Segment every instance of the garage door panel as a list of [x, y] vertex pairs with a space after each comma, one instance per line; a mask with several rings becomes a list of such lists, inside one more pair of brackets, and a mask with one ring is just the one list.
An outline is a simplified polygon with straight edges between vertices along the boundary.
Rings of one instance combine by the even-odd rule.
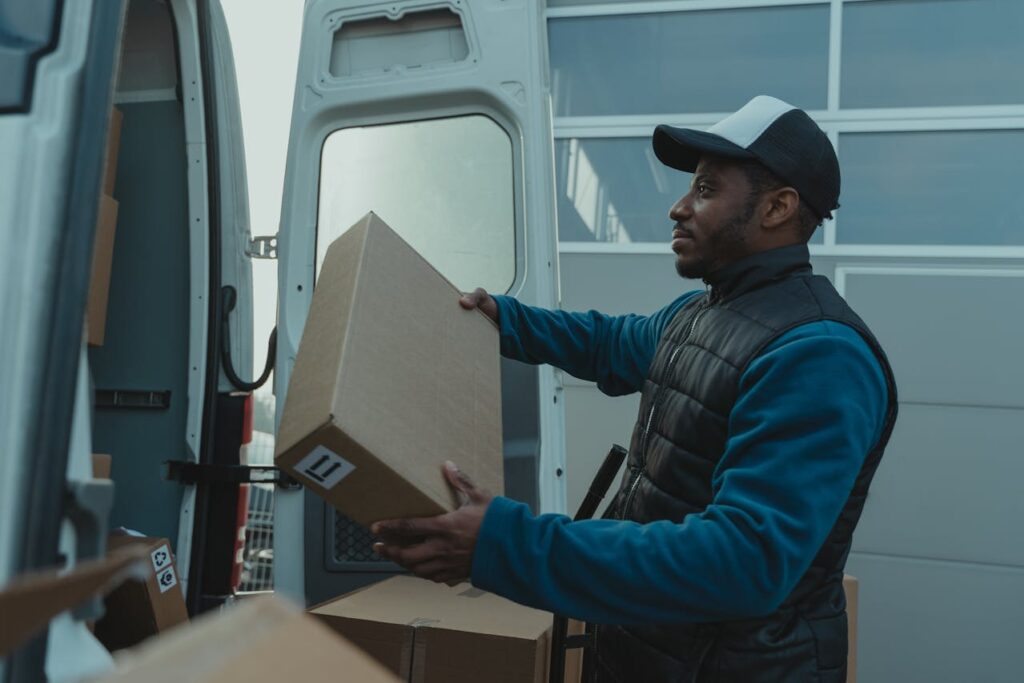
[[1024, 517], [1024, 496], [1020, 496], [1020, 482], [1024, 480], [1024, 462], [1019, 445], [1024, 443], [1024, 412], [1016, 409], [990, 409], [904, 404], [890, 444], [875, 477], [853, 544], [857, 551], [1024, 566], [1024, 543], [1020, 543], [1020, 524]]
[[1024, 610], [1024, 570], [980, 565], [876, 556], [852, 553], [846, 571], [859, 579], [858, 652], [858, 679], [872, 683], [905, 683], [909, 681], [927, 681], [931, 683], [963, 683], [967, 681], [984, 681], [988, 683], [1012, 683], [1020, 680], [1020, 633], [1019, 616]]
[[1020, 358], [1020, 345], [1024, 335], [1024, 316], [1017, 314], [1024, 296], [1024, 270], [844, 268], [840, 266], [836, 271], [845, 297], [876, 334], [888, 354], [897, 378], [901, 400], [905, 402], [1024, 408], [1024, 363]]
[[700, 280], [681, 279], [674, 269], [674, 256], [669, 250], [666, 242], [666, 254], [608, 254], [562, 253], [559, 260], [562, 308], [569, 311], [597, 310], [612, 315], [620, 315], [629, 313], [650, 314], [668, 304], [683, 293], [697, 289], [704, 290], [704, 284]]
[[[572, 515], [577, 510], [592, 480], [611, 445], [616, 443], [628, 448], [639, 405], [639, 394], [621, 397], [608, 397], [591, 385], [572, 384], [565, 387], [567, 488], [567, 511]], [[602, 511], [619, 484], [617, 478], [600, 509]]]

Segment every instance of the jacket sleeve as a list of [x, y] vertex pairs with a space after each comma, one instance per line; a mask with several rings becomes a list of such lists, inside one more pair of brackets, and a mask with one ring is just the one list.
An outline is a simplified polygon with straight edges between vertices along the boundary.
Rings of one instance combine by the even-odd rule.
[[881, 435], [888, 398], [880, 364], [855, 330], [835, 323], [812, 323], [784, 335], [751, 364], [741, 378], [741, 394], [730, 416], [728, 442], [712, 478], [713, 500], [703, 512], [687, 516], [680, 524], [664, 520], [643, 525], [629, 521], [593, 520], [574, 522], [562, 515], [533, 516], [523, 504], [496, 497], [486, 513], [474, 555], [472, 581], [477, 586], [528, 605], [596, 623], [636, 624], [713, 621], [748, 618], [771, 613], [796, 586], [837, 520], [866, 455]]
[[524, 305], [512, 297], [494, 296], [499, 310], [500, 342], [501, 353], [506, 357], [532, 364], [551, 364], [578, 378], [595, 382], [600, 390], [609, 395], [622, 395], [640, 390], [662, 331], [678, 310], [698, 292], [688, 292], [650, 316], [634, 315], [610, 316], [594, 311], [575, 313], [558, 310], [549, 310]]

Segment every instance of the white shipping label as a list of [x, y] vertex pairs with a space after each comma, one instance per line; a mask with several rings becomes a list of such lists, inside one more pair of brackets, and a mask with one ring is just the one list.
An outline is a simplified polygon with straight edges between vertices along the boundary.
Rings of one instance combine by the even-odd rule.
[[151, 558], [154, 570], [158, 573], [171, 564], [171, 553], [167, 544], [164, 544], [151, 552]]
[[173, 565], [169, 567], [157, 574], [157, 582], [161, 593], [163, 593], [177, 585], [177, 579]]
[[324, 446], [320, 445], [315, 448], [306, 456], [295, 465], [296, 472], [316, 482], [325, 489], [331, 489], [355, 470], [355, 466], [340, 456]]

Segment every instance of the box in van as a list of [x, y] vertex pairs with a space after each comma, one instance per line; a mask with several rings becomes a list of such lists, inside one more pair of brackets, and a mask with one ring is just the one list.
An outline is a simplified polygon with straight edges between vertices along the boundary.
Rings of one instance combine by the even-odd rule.
[[328, 626], [363, 649], [405, 680], [417, 683], [456, 683], [486, 681], [497, 683], [542, 683], [548, 680], [548, 657], [552, 614], [523, 606], [465, 583], [451, 587], [408, 576], [397, 576], [312, 608], [310, 612]]

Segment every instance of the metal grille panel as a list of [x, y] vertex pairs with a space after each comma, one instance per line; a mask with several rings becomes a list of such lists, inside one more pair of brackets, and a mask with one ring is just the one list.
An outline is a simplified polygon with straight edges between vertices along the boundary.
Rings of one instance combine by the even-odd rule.
[[336, 563], [379, 563], [383, 561], [372, 549], [374, 538], [368, 529], [352, 520], [338, 511], [334, 511], [334, 549], [333, 556]]
[[274, 494], [274, 485], [250, 484], [249, 491], [248, 517], [246, 528], [242, 575], [239, 590], [243, 592], [254, 591], [268, 591], [273, 589]]

